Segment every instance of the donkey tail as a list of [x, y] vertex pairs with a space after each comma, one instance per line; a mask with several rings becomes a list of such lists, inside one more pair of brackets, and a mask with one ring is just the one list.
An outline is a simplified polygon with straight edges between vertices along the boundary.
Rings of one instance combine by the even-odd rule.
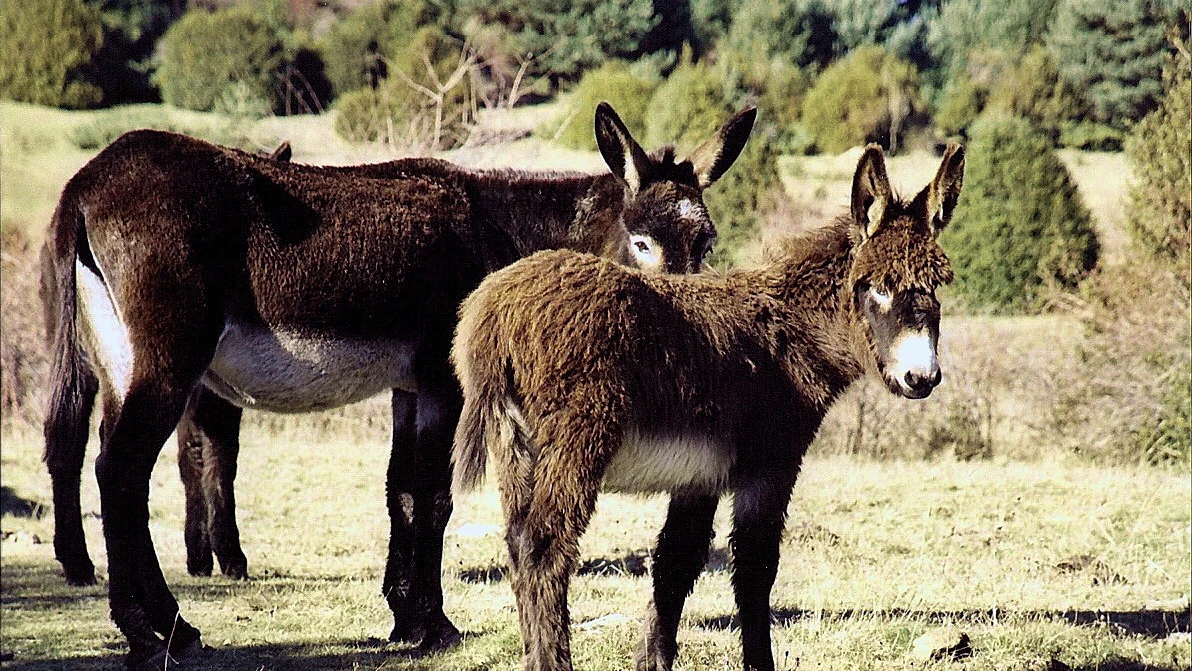
[[[46, 313], [46, 330], [53, 347], [50, 374], [50, 395], [44, 427], [45, 443], [44, 461], [54, 470], [56, 465], [77, 462], [80, 468], [88, 435], [90, 416], [98, 384], [94, 374], [85, 358], [77, 336], [77, 290], [75, 264], [80, 252], [90, 255], [84, 232], [84, 216], [69, 188], [64, 193], [53, 216], [48, 239], [42, 253], [41, 296]], [[80, 236], [84, 248], [80, 251]]]

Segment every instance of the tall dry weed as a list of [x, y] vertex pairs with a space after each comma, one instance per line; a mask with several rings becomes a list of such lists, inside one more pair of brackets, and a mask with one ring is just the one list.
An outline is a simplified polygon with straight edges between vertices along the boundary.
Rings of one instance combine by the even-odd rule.
[[6, 430], [40, 425], [46, 395], [49, 361], [49, 343], [45, 331], [45, 321], [39, 293], [40, 264], [38, 248], [20, 227], [8, 227], [0, 235], [0, 410], [2, 414], [0, 424]]

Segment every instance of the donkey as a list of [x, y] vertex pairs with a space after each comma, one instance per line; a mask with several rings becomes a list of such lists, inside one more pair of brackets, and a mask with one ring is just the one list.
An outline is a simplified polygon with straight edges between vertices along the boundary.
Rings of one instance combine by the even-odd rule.
[[185, 414], [184, 445], [201, 444], [203, 484], [224, 504], [210, 520], [210, 545], [235, 544], [231, 489], [241, 408], [298, 413], [343, 405], [392, 389], [395, 430], [387, 486], [392, 540], [382, 589], [396, 621], [390, 638], [433, 649], [453, 644], [461, 635], [444, 614], [440, 579], [443, 531], [450, 513], [450, 440], [463, 400], [447, 359], [458, 305], [486, 274], [542, 248], [567, 247], [662, 272], [696, 272], [716, 235], [701, 194], [731, 166], [748, 138], [756, 110], [742, 110], [686, 160], [677, 161], [669, 148], [650, 156], [636, 142], [610, 107], [601, 104], [596, 113], [597, 144], [612, 173], [600, 175], [467, 171], [440, 160], [416, 159], [352, 168], [323, 168], [268, 160], [170, 133], [140, 130], [121, 137], [80, 170], [65, 187], [50, 227], [51, 252], [58, 291], [51, 399], [46, 422], [46, 458], [55, 484], [56, 554], [75, 583], [95, 579], [78, 523], [78, 481], [94, 398], [102, 398], [101, 451], [96, 464], [109, 566], [109, 596], [113, 620], [129, 642], [128, 666], [157, 666], [199, 646], [200, 633], [179, 616], [178, 606], [162, 575], [148, 531], [147, 493], [151, 469], [164, 441]]
[[893, 195], [880, 148], [871, 144], [862, 155], [853, 181], [850, 214], [803, 239], [791, 240], [765, 268], [689, 277], [650, 276], [572, 251], [540, 252], [488, 277], [463, 304], [452, 356], [466, 399], [454, 441], [455, 492], [475, 488], [484, 477], [487, 450], [495, 458], [526, 670], [571, 669], [567, 593], [581, 538], [601, 490], [671, 493], [668, 515], [654, 554], [653, 591], [635, 661], [638, 670], [672, 669], [680, 611], [706, 561], [719, 495], [733, 493], [732, 578], [739, 616], [745, 669], [774, 670], [769, 629], [770, 598], [789, 498], [803, 457], [831, 403], [866, 370], [881, 378], [892, 393], [916, 400], [928, 396], [941, 378], [936, 356], [939, 318], [935, 289], [952, 280], [951, 266], [935, 237], [952, 215], [962, 185], [963, 149], [950, 146], [934, 181], [910, 202]]

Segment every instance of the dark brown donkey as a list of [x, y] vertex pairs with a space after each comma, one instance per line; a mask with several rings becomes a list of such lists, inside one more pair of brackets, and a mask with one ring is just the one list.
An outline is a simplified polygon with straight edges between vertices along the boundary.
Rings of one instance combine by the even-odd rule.
[[[702, 202], [702, 191], [724, 173], [746, 143], [755, 111], [742, 111], [686, 161], [677, 162], [669, 151], [647, 156], [608, 106], [600, 107], [595, 121], [599, 147], [613, 173], [598, 176], [466, 171], [441, 161], [422, 159], [353, 168], [322, 168], [271, 161], [168, 133], [141, 131], [124, 135], [80, 170], [64, 188], [50, 232], [58, 290], [53, 390], [45, 431], [58, 515], [78, 517], [78, 481], [90, 412], [97, 391], [102, 400], [101, 451], [96, 465], [109, 567], [111, 616], [130, 643], [129, 665], [160, 665], [167, 649], [174, 657], [197, 645], [200, 633], [183, 620], [158, 564], [147, 526], [149, 473], [164, 441], [182, 417], [222, 461], [203, 470], [230, 503], [240, 407], [295, 412], [340, 406], [392, 388], [395, 429], [388, 487], [392, 537], [383, 589], [396, 618], [392, 637], [433, 648], [451, 644], [460, 635], [443, 613], [440, 577], [443, 531], [450, 512], [450, 440], [463, 400], [447, 358], [458, 305], [486, 274], [536, 250], [563, 246], [672, 272], [697, 271], [715, 233]], [[93, 578], [82, 537], [56, 537], [56, 552], [72, 580]], [[212, 520], [211, 544], [220, 544], [219, 519]]]
[[863, 153], [853, 182], [851, 215], [804, 239], [792, 240], [764, 269], [691, 277], [649, 276], [568, 250], [536, 254], [488, 277], [464, 304], [452, 355], [466, 398], [453, 449], [457, 491], [475, 486], [484, 476], [486, 451], [492, 451], [499, 477], [512, 577], [524, 648], [523, 668], [534, 671], [571, 669], [566, 591], [599, 489], [672, 493], [668, 514], [653, 558], [654, 587], [636, 660], [637, 669], [670, 669], [676, 653], [676, 634], [683, 604], [706, 560], [720, 494], [733, 493], [732, 578], [740, 620], [745, 669], [773, 671], [770, 643], [770, 598], [789, 498], [802, 459], [831, 403], [866, 370], [881, 378], [892, 392], [909, 398], [926, 398], [941, 379], [935, 353], [940, 319], [935, 289], [951, 280], [953, 272], [935, 236], [949, 220], [962, 185], [963, 150], [951, 146], [934, 181], [910, 202], [892, 195], [880, 149], [872, 145]]

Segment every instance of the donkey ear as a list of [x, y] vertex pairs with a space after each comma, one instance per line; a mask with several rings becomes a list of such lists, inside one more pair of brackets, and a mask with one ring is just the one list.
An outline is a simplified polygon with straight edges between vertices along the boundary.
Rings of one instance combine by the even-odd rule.
[[750, 106], [738, 112], [724, 124], [715, 136], [705, 141], [691, 153], [690, 159], [695, 171], [700, 188], [707, 188], [725, 173], [744, 149], [756, 119], [757, 112], [756, 107]]
[[892, 192], [886, 171], [883, 153], [879, 145], [870, 144], [865, 149], [859, 161], [852, 185], [851, 211], [854, 222], [861, 228], [863, 238], [873, 237], [881, 225], [884, 213], [892, 198]]
[[960, 195], [963, 181], [965, 151], [962, 145], [950, 144], [945, 151], [940, 167], [933, 181], [918, 194], [913, 202], [913, 210], [930, 222], [933, 230], [937, 235], [950, 221]]
[[610, 104], [606, 102], [600, 102], [595, 113], [595, 130], [598, 147], [606, 163], [612, 172], [627, 184], [631, 193], [636, 193], [647, 177], [650, 161], [646, 153], [629, 132]]

